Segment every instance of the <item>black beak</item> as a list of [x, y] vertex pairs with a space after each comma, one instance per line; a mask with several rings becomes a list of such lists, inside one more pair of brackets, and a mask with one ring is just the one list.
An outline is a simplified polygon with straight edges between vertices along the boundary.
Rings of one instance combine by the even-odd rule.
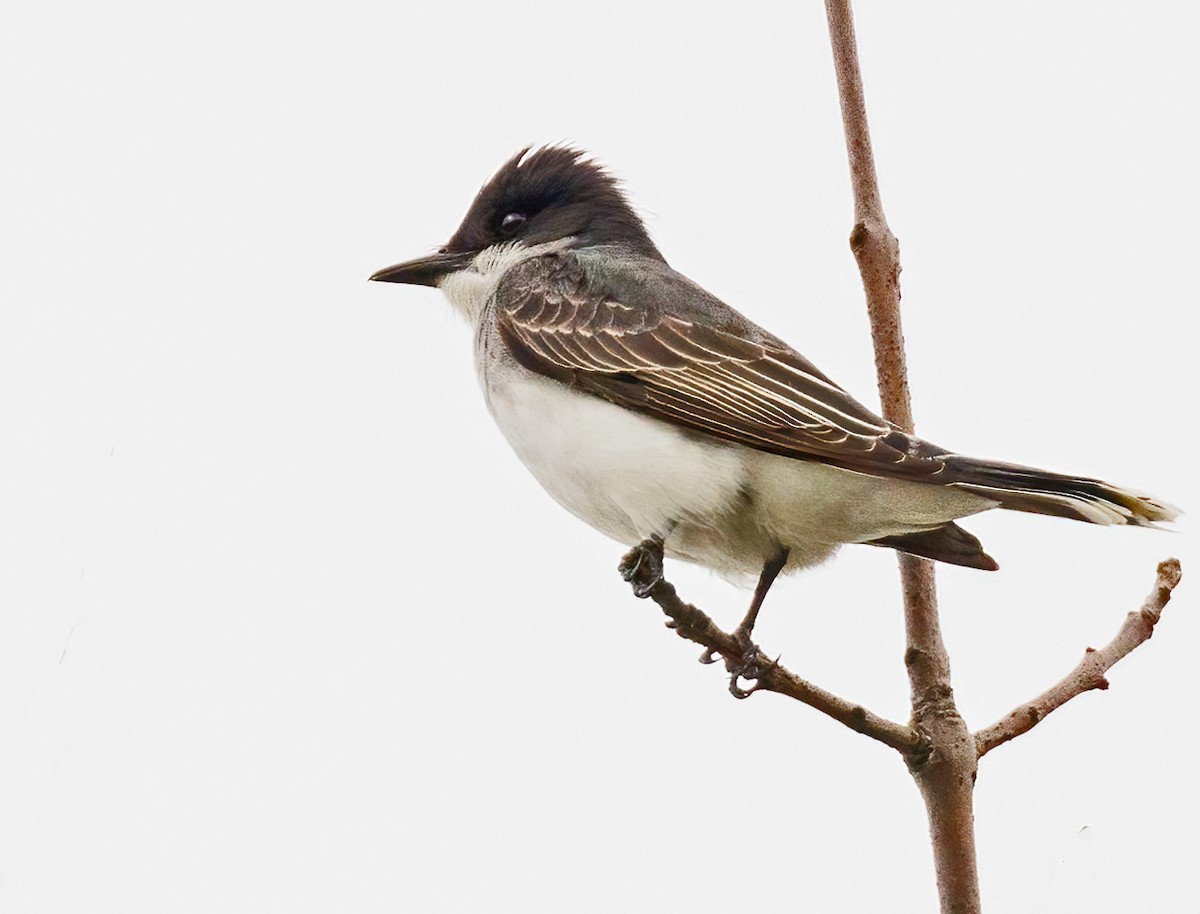
[[414, 259], [381, 269], [369, 277], [369, 281], [378, 281], [438, 287], [444, 277], [468, 266], [477, 252], [440, 252]]

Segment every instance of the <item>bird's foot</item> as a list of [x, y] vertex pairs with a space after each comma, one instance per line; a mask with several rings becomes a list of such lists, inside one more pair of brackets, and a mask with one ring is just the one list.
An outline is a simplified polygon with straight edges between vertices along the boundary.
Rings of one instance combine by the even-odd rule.
[[[728, 669], [732, 676], [731, 689], [737, 697], [747, 697], [739, 694], [736, 685], [739, 678], [755, 678], [752, 671], [756, 668], [755, 659], [761, 653], [751, 638], [757, 614], [758, 603], [757, 599], [745, 617], [731, 633], [732, 638], [738, 648], [728, 657], [724, 657]], [[710, 664], [723, 657], [722, 653], [710, 648], [705, 651], [699, 659], [701, 663]]]
[[629, 550], [622, 559], [618, 569], [625, 581], [631, 584], [635, 596], [643, 599], [649, 597], [654, 588], [663, 580], [663, 539], [658, 536], [651, 536]]
[[[728, 656], [713, 648], [706, 649], [699, 659], [701, 663], [711, 664], [723, 659], [729, 674], [729, 691], [735, 698], [745, 699], [761, 688], [759, 682], [764, 674], [778, 665], [779, 659], [767, 660], [759, 647], [751, 640], [749, 630], [740, 626], [732, 634], [736, 646], [728, 652]], [[748, 688], [742, 688], [742, 682], [754, 683]]]
[[[778, 666], [780, 657], [769, 661], [755, 644], [750, 643], [737, 661], [727, 661], [727, 669], [730, 675], [729, 692], [738, 700], [747, 698], [762, 687], [761, 681], [765, 674]], [[746, 681], [752, 683], [749, 688], [743, 688], [740, 683]]]

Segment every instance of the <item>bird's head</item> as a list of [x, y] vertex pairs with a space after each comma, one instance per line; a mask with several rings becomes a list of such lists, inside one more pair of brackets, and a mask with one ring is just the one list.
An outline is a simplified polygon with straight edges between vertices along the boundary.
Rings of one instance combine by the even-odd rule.
[[437, 253], [388, 267], [371, 276], [371, 280], [438, 286], [445, 277], [469, 266], [482, 251], [505, 246], [529, 248], [558, 242], [563, 248], [618, 244], [640, 254], [660, 258], [641, 221], [613, 177], [579, 150], [561, 146], [525, 149], [508, 161], [479, 191], [457, 231]]

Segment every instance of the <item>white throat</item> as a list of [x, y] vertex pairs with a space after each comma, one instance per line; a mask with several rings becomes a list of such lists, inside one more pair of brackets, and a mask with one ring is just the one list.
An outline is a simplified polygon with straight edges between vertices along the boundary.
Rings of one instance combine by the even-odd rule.
[[494, 245], [486, 248], [477, 255], [468, 267], [446, 276], [439, 286], [452, 306], [468, 320], [473, 327], [477, 327], [485, 305], [502, 277], [507, 271], [528, 259], [557, 251], [569, 246], [574, 239], [570, 237], [561, 240], [528, 247], [518, 242]]

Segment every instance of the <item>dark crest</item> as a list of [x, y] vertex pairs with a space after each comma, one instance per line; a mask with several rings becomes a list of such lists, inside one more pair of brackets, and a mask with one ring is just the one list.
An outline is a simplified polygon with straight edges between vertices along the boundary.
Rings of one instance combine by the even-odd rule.
[[573, 237], [577, 246], [620, 244], [645, 255], [661, 259], [641, 221], [622, 193], [616, 180], [579, 150], [560, 146], [533, 149], [527, 147], [503, 165], [479, 192], [459, 228], [444, 250], [451, 252], [477, 251], [498, 243], [513, 241], [531, 245]]

